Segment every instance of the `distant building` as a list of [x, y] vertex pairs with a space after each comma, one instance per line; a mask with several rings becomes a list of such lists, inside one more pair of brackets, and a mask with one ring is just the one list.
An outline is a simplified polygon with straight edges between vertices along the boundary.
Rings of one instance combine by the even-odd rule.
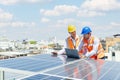
[[104, 50], [106, 50], [106, 40], [102, 39], [104, 40], [100, 40], [100, 41], [102, 45]]
[[6, 50], [4, 51], [8, 50], [11, 50], [15, 48], [14, 46], [14, 42], [11, 41], [4, 36], [0, 37], [0, 51], [4, 50], [2, 51]]
[[107, 36], [106, 41], [106, 52], [110, 51], [109, 50], [109, 47], [115, 46], [117, 42], [118, 44], [120, 41], [120, 34], [112, 35], [115, 37], [111, 38], [110, 37], [108, 38]]
[[119, 37], [120, 39], [120, 34], [116, 34], [112, 36], [116, 37], [114, 38]]
[[56, 43], [57, 42], [56, 37], [50, 37], [48, 41], [54, 43]]

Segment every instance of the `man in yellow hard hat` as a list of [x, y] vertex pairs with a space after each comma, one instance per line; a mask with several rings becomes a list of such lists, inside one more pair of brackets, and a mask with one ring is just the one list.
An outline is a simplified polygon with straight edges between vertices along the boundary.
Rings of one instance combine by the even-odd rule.
[[64, 48], [58, 52], [51, 52], [54, 54], [64, 54], [65, 52], [65, 48], [74, 49], [76, 49], [78, 46], [80, 41], [80, 37], [77, 35], [76, 34], [76, 27], [73, 25], [68, 25], [68, 33], [71, 35], [69, 36], [65, 39], [66, 43], [64, 46]]

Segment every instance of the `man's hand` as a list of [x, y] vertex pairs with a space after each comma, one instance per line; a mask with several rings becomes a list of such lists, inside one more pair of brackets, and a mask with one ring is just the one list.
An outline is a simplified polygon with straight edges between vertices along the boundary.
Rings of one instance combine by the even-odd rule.
[[81, 57], [82, 59], [87, 57], [84, 55], [80, 55], [80, 59]]
[[59, 53], [55, 52], [51, 52], [53, 57], [57, 57], [57, 54]]
[[50, 52], [54, 55], [57, 55], [59, 53], [55, 52]]

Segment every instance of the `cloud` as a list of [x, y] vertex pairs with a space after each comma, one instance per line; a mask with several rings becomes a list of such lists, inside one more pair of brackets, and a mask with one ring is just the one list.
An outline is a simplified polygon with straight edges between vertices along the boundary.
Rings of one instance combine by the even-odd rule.
[[120, 9], [120, 2], [117, 0], [86, 0], [81, 6], [81, 8], [90, 10], [103, 11], [107, 11], [116, 9]]
[[27, 22], [17, 21], [13, 21], [13, 15], [11, 13], [7, 12], [6, 12], [2, 9], [0, 7], [0, 27], [26, 27], [26, 26], [28, 27], [31, 26], [29, 27], [34, 26], [37, 25], [33, 22]]
[[17, 21], [15, 22], [0, 22], [0, 27], [34, 27], [36, 24], [34, 22], [28, 23], [30, 22], [23, 22]]
[[112, 37], [112, 35], [119, 33], [120, 33], [120, 26], [119, 28], [120, 24], [119, 22], [111, 22], [111, 23], [104, 25], [103, 24], [101, 25], [93, 24], [93, 26], [91, 26], [92, 32], [92, 34], [98, 37], [102, 37], [103, 38], [108, 37]]
[[19, 0], [0, 0], [0, 4], [7, 5], [9, 5], [14, 4], [19, 2]]
[[50, 28], [54, 28], [53, 29], [66, 27], [70, 24], [75, 25], [78, 27], [80, 27], [88, 25], [92, 26], [92, 23], [90, 22], [85, 21], [81, 21], [77, 19], [69, 18], [64, 18], [66, 19], [61, 19], [53, 21], [45, 22], [46, 24], [46, 26], [49, 25], [48, 27]]
[[58, 5], [56, 6], [55, 6], [53, 10], [47, 10], [41, 9], [40, 12], [41, 13], [46, 16], [60, 16], [61, 15], [75, 13], [78, 9], [79, 8], [73, 5]]
[[91, 17], [100, 16], [104, 16], [108, 13], [105, 12], [108, 11], [113, 10], [120, 9], [120, 2], [117, 0], [85, 0], [81, 6], [79, 7], [78, 7], [74, 5], [56, 5], [53, 9], [49, 10], [41, 9], [40, 12], [42, 14], [45, 16], [55, 16], [68, 15], [73, 14], [79, 17]]
[[104, 16], [108, 13], [105, 12], [112, 10], [120, 9], [120, 2], [117, 0], [85, 0], [85, 2], [81, 5], [77, 14], [77, 16], [82, 17], [91, 17], [100, 16]]
[[5, 5], [10, 5], [22, 3], [40, 3], [51, 2], [53, 0], [0, 0], [0, 4]]
[[30, 23], [26, 22], [13, 22], [12, 21], [11, 26], [16, 27], [31, 27], [35, 26], [35, 23], [33, 22]]
[[51, 20], [47, 18], [43, 18], [42, 17], [41, 22], [46, 23], [47, 23]]
[[14, 17], [13, 16], [11, 13], [7, 12], [4, 11], [4, 10], [0, 8], [0, 21], [9, 20], [10, 20]]
[[66, 19], [59, 20], [58, 19], [57, 24], [61, 25], [65, 25], [68, 26], [70, 24], [75, 25], [79, 25], [81, 27], [87, 25], [92, 25], [92, 23], [90, 22], [77, 20], [77, 19], [70, 18], [66, 18]]
[[[69, 24], [72, 24], [75, 25], [76, 24], [79, 23], [79, 20], [73, 19], [73, 18], [64, 18], [64, 19], [58, 19], [58, 20], [54, 20], [53, 22], [52, 20], [46, 18], [43, 18], [41, 19], [41, 22], [44, 22], [46, 26], [48, 26], [49, 28], [52, 28], [52, 30], [55, 29], [59, 28], [59, 29], [68, 26]], [[49, 26], [48, 25], [49, 25]]]
[[104, 16], [106, 14], [102, 12], [93, 11], [85, 10], [79, 10], [77, 14], [77, 16], [82, 17], [89, 17], [100, 16]]
[[111, 22], [111, 25], [114, 26], [119, 26], [120, 28], [120, 23], [115, 22]]
[[60, 24], [70, 24], [71, 22], [71, 24], [76, 22], [76, 20], [71, 18], [66, 18], [68, 19], [58, 20], [57, 23]]
[[43, 3], [48, 2], [52, 2], [52, 0], [24, 0], [24, 2], [33, 3]]
[[120, 2], [119, 2], [116, 0], [103, 0], [105, 1], [101, 0], [86, 0], [80, 7], [79, 12], [78, 10], [77, 16], [82, 17], [90, 17], [101, 16], [105, 16], [107, 14], [106, 11], [115, 10], [116, 9], [120, 9]]

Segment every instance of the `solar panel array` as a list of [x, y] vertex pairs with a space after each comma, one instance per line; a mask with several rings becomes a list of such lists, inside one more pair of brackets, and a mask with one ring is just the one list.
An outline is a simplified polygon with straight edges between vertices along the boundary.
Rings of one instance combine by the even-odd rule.
[[14, 69], [23, 70], [36, 72], [39, 71], [49, 68], [57, 66], [63, 64], [61, 60], [59, 58], [55, 57], [51, 57], [51, 56], [47, 54], [45, 55], [39, 55], [31, 57], [26, 57], [18, 58], [14, 58], [3, 60], [0, 61], [0, 67], [5, 67]]
[[76, 59], [78, 60], [72, 59], [66, 59], [66, 57], [65, 55], [56, 57], [54, 57], [48, 54], [43, 54], [39, 55], [30, 57], [15, 58], [6, 60], [1, 60], [0, 63], [0, 67], [14, 69], [25, 71], [35, 72], [32, 74], [28, 75], [24, 77], [22, 77], [19, 79], [26, 80], [69, 80], [67, 79], [74, 80], [80, 79], [87, 80], [120, 80], [120, 71], [119, 66], [120, 68], [120, 62], [109, 61], [101, 60], [83, 59]]
[[120, 63], [118, 62], [109, 62], [105, 61], [107, 62], [101, 60], [97, 61], [91, 60], [80, 60], [80, 61], [67, 65], [60, 67], [56, 69], [45, 72], [45, 73], [53, 75], [57, 75], [65, 77], [74, 78], [85, 80], [120, 80], [120, 70], [119, 66], [120, 68]]

